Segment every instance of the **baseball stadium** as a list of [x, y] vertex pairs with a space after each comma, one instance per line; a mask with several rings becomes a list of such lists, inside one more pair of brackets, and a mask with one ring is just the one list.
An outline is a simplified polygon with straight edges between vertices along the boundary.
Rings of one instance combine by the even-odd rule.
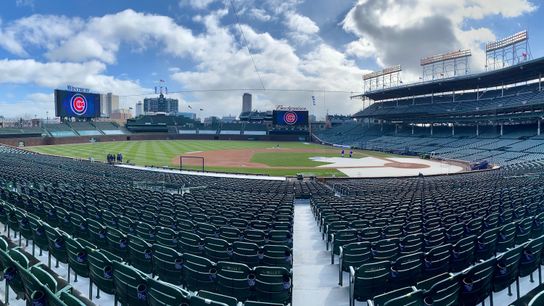
[[470, 71], [471, 56], [483, 50], [457, 50], [420, 59], [421, 76], [412, 82], [401, 82], [403, 68], [399, 65], [360, 75], [363, 90], [338, 103], [357, 103], [361, 106], [355, 114], [327, 114], [319, 121], [311, 108], [277, 102], [272, 109], [257, 111], [251, 107], [252, 89], [243, 89], [241, 113], [230, 120], [196, 118], [168, 111], [174, 102], [161, 80], [153, 93], [147, 93], [140, 114], [122, 121], [113, 120], [112, 95], [81, 87], [54, 88], [50, 104], [55, 110], [55, 119], [30, 119], [29, 124], [0, 127], [0, 264], [1, 270], [0, 305], [73, 305], [278, 306], [515, 305], [544, 306], [542, 267], [544, 263], [544, 139], [540, 126], [544, 116], [544, 57], [531, 57], [528, 32], [523, 31], [484, 45], [485, 66]]

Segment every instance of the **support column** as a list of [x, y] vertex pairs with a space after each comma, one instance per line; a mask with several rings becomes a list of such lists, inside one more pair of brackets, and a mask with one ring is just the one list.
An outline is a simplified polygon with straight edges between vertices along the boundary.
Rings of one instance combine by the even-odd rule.
[[455, 126], [456, 125], [452, 124], [452, 136], [455, 136]]
[[476, 129], [476, 136], [479, 136], [479, 125], [477, 122]]
[[433, 136], [433, 124], [431, 124], [430, 135]]
[[538, 124], [537, 135], [540, 136], [541, 134], [541, 121], [539, 118], [537, 122], [538, 122]]
[[412, 124], [411, 130], [411, 134], [414, 135], [414, 127]]
[[398, 124], [395, 124], [395, 135], [399, 134], [398, 133]]
[[503, 128], [504, 124], [502, 122], [500, 125], [500, 135], [503, 136]]

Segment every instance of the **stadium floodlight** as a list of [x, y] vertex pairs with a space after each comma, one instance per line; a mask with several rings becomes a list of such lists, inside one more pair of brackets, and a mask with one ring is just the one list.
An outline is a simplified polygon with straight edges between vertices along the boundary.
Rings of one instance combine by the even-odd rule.
[[386, 75], [394, 73], [401, 72], [402, 70], [400, 65], [396, 65], [396, 66], [389, 67], [384, 69], [380, 71], [377, 71], [363, 75], [363, 80], [368, 80], [374, 78], [380, 77]]
[[530, 55], [528, 43], [529, 38], [528, 31], [524, 30], [503, 39], [494, 42], [486, 43], [486, 70], [503, 68], [521, 63], [530, 59]]
[[469, 57], [472, 55], [470, 50], [466, 49], [468, 50], [463, 50], [455, 51], [437, 55], [432, 56], [421, 59], [421, 66], [430, 65], [435, 63], [444, 62], [450, 60], [460, 59], [462, 58]]
[[400, 73], [402, 69], [400, 65], [389, 67], [379, 71], [377, 71], [363, 75], [363, 78], [365, 91], [371, 91], [375, 89], [384, 89], [389, 87], [398, 86], [399, 83], [402, 84], [402, 82], [400, 79]]
[[421, 59], [420, 64], [422, 68], [423, 74], [420, 79], [424, 81], [437, 79], [461, 75], [465, 75], [469, 73], [469, 59], [472, 55], [471, 50], [468, 49], [464, 50], [460, 50], [426, 57]]
[[528, 32], [529, 31], [526, 30], [519, 32], [501, 40], [493, 42], [486, 44], [486, 52], [490, 52], [514, 45], [525, 41], [528, 40]]

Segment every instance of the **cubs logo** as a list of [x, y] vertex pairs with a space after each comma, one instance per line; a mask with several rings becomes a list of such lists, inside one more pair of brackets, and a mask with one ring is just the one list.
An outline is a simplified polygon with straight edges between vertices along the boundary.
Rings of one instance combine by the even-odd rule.
[[70, 106], [72, 111], [75, 115], [84, 115], [87, 110], [88, 103], [84, 95], [78, 94], [74, 94], [76, 95], [73, 95], [70, 102]]
[[286, 112], [283, 117], [285, 123], [289, 125], [293, 125], [294, 124], [298, 121], [298, 117], [296, 113], [292, 112]]

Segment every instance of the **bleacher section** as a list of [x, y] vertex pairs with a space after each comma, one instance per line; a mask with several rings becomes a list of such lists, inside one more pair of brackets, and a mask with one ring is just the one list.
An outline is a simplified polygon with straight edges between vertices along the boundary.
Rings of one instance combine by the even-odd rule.
[[122, 130], [117, 123], [111, 122], [94, 122], [93, 125], [104, 134], [107, 135], [120, 135], [127, 134]]
[[83, 136], [94, 136], [103, 135], [103, 133], [96, 128], [92, 123], [88, 122], [71, 122], [67, 124], [74, 130], [75, 130], [78, 135]]
[[253, 123], [244, 123], [243, 130], [243, 134], [246, 135], [251, 135], [255, 136], [262, 135], [267, 135], [268, 130], [267, 126], [263, 124]]
[[[496, 128], [488, 128], [486, 133], [477, 137], [474, 135], [470, 137], [466, 136], [451, 137], [451, 127], [449, 133], [430, 136], [428, 130], [420, 130], [421, 134], [410, 135], [399, 133], [395, 135], [391, 126], [383, 128], [388, 133], [381, 133], [379, 125], [370, 128], [360, 124], [351, 123], [342, 125], [316, 133], [317, 138], [321, 141], [329, 144], [346, 145], [357, 148], [363, 149], [389, 152], [408, 155], [417, 155], [428, 154], [438, 158], [478, 162], [485, 160], [493, 164], [504, 165], [517, 162], [544, 159], [544, 141], [535, 136], [529, 138], [525, 137], [517, 138], [520, 134], [527, 134], [527, 131], [514, 130], [513, 134], [506, 134], [502, 136], [496, 133]], [[480, 130], [487, 130], [481, 126]]]
[[[315, 194], [331, 194], [330, 190], [315, 182], [264, 181], [156, 173], [115, 167], [108, 165], [40, 155], [22, 155], [20, 150], [0, 146], [0, 200], [0, 222], [9, 226], [27, 241], [32, 240], [33, 249], [47, 251], [62, 264], [68, 264], [73, 272], [82, 278], [90, 278], [91, 283], [104, 294], [113, 294], [122, 302], [130, 301], [129, 306], [138, 301], [138, 293], [119, 290], [121, 286], [138, 287], [145, 283], [146, 299], [157, 299], [161, 305], [174, 305], [163, 295], [167, 291], [171, 298], [181, 301], [203, 298], [207, 300], [229, 301], [228, 306], [247, 301], [246, 305], [254, 305], [251, 300], [288, 304], [291, 299], [293, 198]], [[182, 187], [201, 187], [184, 194], [171, 194], [131, 187], [135, 181], [165, 181]], [[111, 268], [111, 278], [99, 279], [98, 271], [103, 271], [106, 266]], [[9, 280], [8, 285], [17, 293], [22, 289]], [[152, 272], [155, 278], [148, 277]]]
[[53, 137], [71, 137], [78, 136], [78, 134], [71, 127], [66, 124], [62, 123], [58, 123], [60, 124], [44, 124], [44, 129]]
[[239, 123], [222, 123], [220, 126], [220, 132], [218, 132], [222, 135], [240, 135], [242, 130], [243, 130], [243, 124]]
[[[339, 285], [350, 287], [350, 306], [354, 300], [368, 301], [369, 305], [476, 305], [486, 300], [490, 300], [504, 290], [510, 292], [515, 283], [517, 293], [515, 298], [520, 298], [520, 279], [525, 278], [524, 284], [529, 284], [528, 277], [533, 283], [533, 274], [538, 271], [540, 285], [540, 260], [525, 254], [541, 254], [544, 244], [544, 194], [540, 185], [544, 163], [517, 163], [497, 171], [430, 178], [397, 179], [331, 180], [327, 183], [344, 197], [313, 197], [312, 209], [332, 261], [339, 260]], [[344, 283], [345, 274], [349, 274], [348, 283]], [[508, 305], [503, 299], [498, 305]]]
[[[4, 278], [10, 290], [28, 298], [37, 288], [44, 291], [48, 303], [58, 298], [88, 300], [75, 292], [40, 288], [48, 283], [38, 267], [55, 269], [70, 266], [70, 277], [59, 288], [69, 286], [71, 277], [88, 280], [91, 286], [88, 299], [94, 299], [95, 289], [99, 289], [103, 299], [115, 295], [115, 299], [130, 305], [260, 305], [275, 306], [290, 304], [297, 284], [335, 282], [334, 289], [350, 288], [334, 305], [347, 305], [349, 301], [368, 301], [368, 305], [422, 305], [434, 300], [434, 305], [475, 305], [495, 298], [496, 305], [507, 305], [541, 283], [539, 274], [544, 243], [544, 190], [540, 187], [544, 174], [544, 162], [516, 162], [497, 170], [438, 177], [382, 179], [328, 179], [325, 184], [315, 181], [279, 181], [224, 178], [144, 171], [51, 156], [20, 154], [23, 150], [0, 146], [0, 222], [6, 226], [7, 239], [0, 239], [0, 258], [3, 265], [13, 266], [22, 278]], [[294, 258], [303, 258], [304, 263], [315, 255], [309, 250], [298, 250], [308, 254], [293, 255], [295, 230], [307, 232], [312, 228], [295, 229], [294, 198], [309, 198], [312, 213], [320, 233], [312, 244], [321, 249], [318, 254], [328, 251], [336, 277], [327, 274], [329, 267], [311, 268], [320, 279], [310, 279], [307, 271], [297, 274]], [[135, 182], [160, 181], [185, 188], [198, 187], [187, 193], [174, 194], [136, 187]], [[48, 265], [34, 261], [20, 267], [18, 250], [12, 243], [29, 243], [27, 258], [48, 258], [41, 255], [42, 250], [52, 257]], [[467, 146], [492, 145], [496, 139], [457, 139]], [[429, 145], [429, 139], [412, 137], [419, 146]], [[436, 142], [444, 144], [450, 139], [437, 137]], [[395, 137], [381, 136], [391, 142], [397, 141]], [[521, 284], [534, 287], [520, 289]], [[12, 247], [1, 247], [3, 241]], [[303, 296], [306, 288], [298, 288]], [[321, 286], [322, 291], [333, 289]], [[292, 279], [297, 275], [305, 279]]]
[[6, 138], [19, 137], [17, 138], [26, 137], [40, 137], [46, 133], [40, 128], [0, 128], [0, 138]]

